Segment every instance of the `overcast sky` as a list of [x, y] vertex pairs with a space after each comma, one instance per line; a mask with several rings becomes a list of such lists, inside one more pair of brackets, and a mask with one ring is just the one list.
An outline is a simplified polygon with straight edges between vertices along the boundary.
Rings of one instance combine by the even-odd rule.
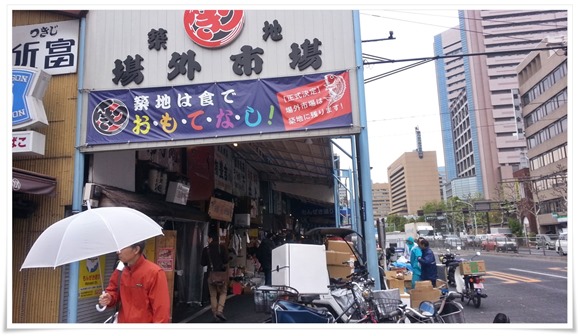
[[[443, 151], [434, 62], [429, 62], [365, 84], [366, 105], [371, 173], [372, 183], [388, 182], [387, 167], [405, 152], [413, 151], [417, 148], [415, 127], [420, 127], [423, 151], [437, 151], [438, 166], [444, 166]], [[434, 36], [458, 25], [457, 10], [383, 9], [385, 10], [360, 10], [361, 33], [363, 41], [389, 37], [389, 31], [393, 31], [394, 40], [362, 43], [363, 53], [395, 60], [409, 59], [434, 56], [433, 46]], [[364, 72], [366, 79], [412, 65], [418, 61], [367, 65]], [[341, 160], [342, 168], [345, 168], [347, 157]]]

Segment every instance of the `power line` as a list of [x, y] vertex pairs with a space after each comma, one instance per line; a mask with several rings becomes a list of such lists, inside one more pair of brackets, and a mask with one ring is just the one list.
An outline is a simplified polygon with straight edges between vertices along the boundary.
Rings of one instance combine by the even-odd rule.
[[394, 60], [384, 60], [380, 61], [368, 62], [369, 65], [374, 64], [394, 63], [401, 62], [406, 62], [428, 60], [435, 60], [447, 58], [469, 57], [478, 56], [491, 56], [512, 55], [516, 53], [528, 53], [534, 51], [550, 50], [559, 49], [566, 49], [567, 51], [567, 46], [563, 46], [538, 48], [524, 49], [520, 49], [505, 51], [495, 51], [476, 53], [461, 54], [447, 55], [439, 55], [428, 57], [423, 57], [406, 59]]
[[[518, 37], [510, 35], [486, 33], [479, 31], [475, 31], [467, 29], [463, 29], [456, 27], [450, 27], [439, 25], [422, 22], [415, 21], [396, 18], [387, 17], [375, 14], [360, 13], [362, 14], [375, 17], [380, 18], [406, 22], [418, 24], [428, 25], [438, 27], [446, 28], [450, 30], [455, 30], [469, 32], [479, 34], [483, 36], [489, 37], [493, 37], [495, 36], [509, 38], [517, 40], [521, 40], [529, 42], [538, 42], [541, 40], [535, 40], [527, 39], [522, 37]], [[561, 27], [563, 26], [555, 26], [555, 28], [567, 28], [567, 26]], [[465, 18], [463, 19], [478, 20], [473, 18]], [[488, 19], [481, 19], [482, 21], [486, 21]], [[513, 24], [517, 24], [514, 21]]]
[[[408, 14], [417, 15], [421, 15], [434, 17], [457, 18], [457, 16], [440, 15], [429, 13], [430, 14], [415, 12], [410, 12], [394, 10], [384, 10], [382, 11], [390, 12]], [[475, 21], [502, 23], [511, 24], [517, 24], [521, 22], [503, 20], [484, 18], [480, 19], [476, 18], [463, 18], [468, 20]], [[539, 25], [543, 26], [550, 27], [560, 28], [561, 26], [557, 24], [540, 22], [542, 23], [535, 23], [535, 25]], [[546, 11], [540, 11], [543, 12], [551, 13], [555, 13], [564, 12], [561, 10], [548, 10]], [[369, 13], [364, 15], [370, 15]], [[365, 13], [360, 13], [363, 14]]]

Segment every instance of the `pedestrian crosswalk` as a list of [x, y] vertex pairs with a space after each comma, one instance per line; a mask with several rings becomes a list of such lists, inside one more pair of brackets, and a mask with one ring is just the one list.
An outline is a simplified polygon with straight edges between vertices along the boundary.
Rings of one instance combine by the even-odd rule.
[[511, 273], [507, 273], [494, 271], [487, 271], [485, 277], [486, 280], [493, 279], [498, 279], [501, 283], [506, 284], [512, 284], [521, 282], [532, 283], [537, 282], [541, 282], [541, 280], [517, 275]]
[[[510, 269], [511, 273], [502, 272], [498, 271], [487, 271], [484, 277], [487, 280], [493, 279], [498, 281], [503, 284], [530, 283], [535, 283], [542, 282], [541, 278], [549, 277], [565, 279], [567, 277], [561, 273], [567, 273], [567, 267], [550, 267], [544, 272], [536, 272], [517, 269]], [[539, 277], [530, 277], [535, 275]]]

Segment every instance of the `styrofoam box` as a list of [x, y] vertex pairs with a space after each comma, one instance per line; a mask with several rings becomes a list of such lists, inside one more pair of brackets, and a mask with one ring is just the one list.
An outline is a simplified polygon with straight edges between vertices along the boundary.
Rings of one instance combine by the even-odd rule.
[[329, 278], [326, 261], [326, 251], [324, 245], [299, 244], [284, 244], [272, 250], [272, 285], [276, 285], [289, 286], [296, 289], [300, 294], [324, 294], [329, 293]]

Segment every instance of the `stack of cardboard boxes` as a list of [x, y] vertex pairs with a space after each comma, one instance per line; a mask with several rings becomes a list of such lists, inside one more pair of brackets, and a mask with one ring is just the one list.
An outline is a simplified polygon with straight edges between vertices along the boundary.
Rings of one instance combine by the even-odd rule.
[[[329, 277], [334, 278], [345, 278], [353, 273], [355, 257], [351, 251], [352, 243], [341, 240], [328, 240], [326, 246], [327, 246], [326, 255], [327, 266]], [[348, 244], [350, 244], [350, 248]]]
[[412, 273], [405, 270], [406, 269], [400, 268], [402, 269], [392, 269], [388, 271], [385, 271], [385, 278], [389, 289], [398, 288], [401, 294], [405, 294], [405, 284], [407, 281], [410, 285], [412, 278]]
[[415, 288], [410, 290], [409, 289], [411, 308], [417, 308], [422, 301], [429, 301], [433, 302], [438, 300], [441, 296], [441, 289], [433, 287], [431, 281], [427, 280], [428, 281], [419, 281], [415, 282]]
[[412, 283], [412, 273], [407, 271], [406, 269], [392, 269], [385, 272], [385, 278], [389, 289], [398, 288], [400, 292], [402, 301], [414, 308], [417, 308], [421, 301], [437, 301], [441, 295], [441, 289], [448, 287], [445, 282], [437, 278], [435, 289], [432, 285], [430, 281], [419, 281], [415, 283], [415, 288], [411, 289]]

